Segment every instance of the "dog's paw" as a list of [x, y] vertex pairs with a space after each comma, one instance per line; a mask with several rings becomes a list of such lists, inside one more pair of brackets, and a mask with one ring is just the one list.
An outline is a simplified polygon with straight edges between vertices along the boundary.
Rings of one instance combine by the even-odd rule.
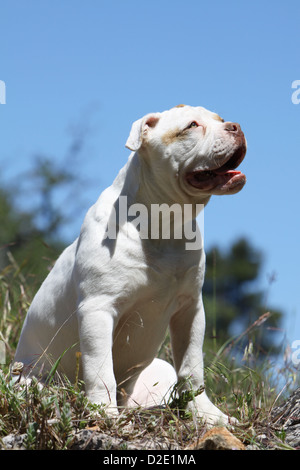
[[112, 404], [110, 404], [104, 407], [104, 411], [107, 416], [111, 418], [115, 418], [119, 417], [119, 412], [117, 406]]
[[114, 405], [110, 404], [106, 405], [102, 403], [100, 404], [91, 403], [90, 408], [90, 415], [92, 419], [97, 421], [99, 420], [103, 420], [103, 418], [116, 419], [119, 417], [119, 413], [118, 408]]
[[217, 426], [221, 426], [230, 427], [238, 424], [238, 420], [230, 417], [225, 414], [220, 410], [212, 403], [204, 392], [201, 395], [197, 396], [195, 400], [189, 404], [189, 408], [197, 418], [207, 426], [210, 427]]
[[197, 418], [204, 424], [209, 427], [219, 426], [226, 427], [230, 427], [235, 425], [239, 423], [238, 422], [235, 418], [232, 418], [222, 412], [216, 407], [213, 405], [207, 410], [199, 410], [197, 409], [195, 415], [196, 413]]
[[94, 418], [99, 418], [105, 415], [111, 418], [118, 417], [119, 413], [117, 405], [115, 401], [109, 401], [106, 396], [103, 396], [104, 394], [100, 392], [87, 393], [87, 398], [90, 405], [89, 407], [91, 411]]

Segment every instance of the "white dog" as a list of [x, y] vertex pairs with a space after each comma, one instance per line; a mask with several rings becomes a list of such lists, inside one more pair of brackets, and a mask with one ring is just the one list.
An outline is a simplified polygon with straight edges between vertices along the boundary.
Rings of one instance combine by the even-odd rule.
[[[213, 195], [233, 194], [241, 190], [246, 180], [245, 175], [235, 170], [246, 154], [246, 141], [238, 124], [223, 121], [218, 115], [203, 108], [180, 105], [165, 112], [149, 114], [134, 123], [126, 145], [132, 152], [127, 163], [110, 187], [104, 191], [85, 217], [79, 238], [64, 251], [37, 293], [27, 314], [14, 360], [23, 363], [23, 378], [34, 374], [44, 380], [54, 362], [60, 357], [59, 370], [72, 381], [76, 372], [76, 350], [81, 352], [80, 368], [89, 400], [95, 403], [105, 403], [108, 413], [117, 413], [117, 406], [149, 405], [152, 399], [159, 401], [177, 379], [181, 384], [181, 390], [204, 387], [202, 350], [205, 322], [201, 291], [204, 278], [205, 256], [202, 246], [191, 246], [191, 230], [196, 238], [195, 217]], [[210, 423], [229, 420], [210, 401], [204, 391], [188, 404], [196, 415]], [[155, 357], [166, 333], [169, 326], [175, 368]], [[168, 225], [153, 221], [153, 209], [169, 208]]]

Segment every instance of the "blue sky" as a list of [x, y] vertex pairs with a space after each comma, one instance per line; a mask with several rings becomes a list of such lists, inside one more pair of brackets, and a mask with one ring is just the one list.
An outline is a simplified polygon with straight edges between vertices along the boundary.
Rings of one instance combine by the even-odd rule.
[[[1, 1], [0, 60], [0, 79], [6, 83], [6, 105], [0, 105], [0, 176], [3, 181], [17, 181], [21, 172], [31, 168], [33, 154], [44, 153], [59, 161], [70, 143], [70, 127], [82, 124], [90, 129], [79, 166], [81, 174], [94, 180], [84, 191], [85, 210], [94, 202], [101, 191], [111, 183], [120, 167], [125, 163], [129, 154], [125, 144], [132, 122], [150, 111], [162, 111], [180, 103], [203, 106], [218, 113], [225, 119], [240, 122], [248, 142], [248, 153], [241, 167], [247, 178], [247, 185], [239, 195], [213, 198], [205, 211], [205, 239], [206, 249], [215, 243], [225, 249], [239, 236], [245, 236], [264, 253], [265, 260], [260, 286], [267, 289], [269, 304], [286, 311], [284, 327], [290, 341], [300, 339], [299, 227], [300, 121], [300, 106], [292, 103], [292, 81], [300, 79], [300, 32], [299, 28], [300, 4], [298, 0], [245, 2], [228, 0], [182, 2], [177, 0], [127, 1], [77, 0], [23, 0]], [[84, 213], [81, 206], [66, 235], [71, 239], [77, 236]], [[269, 284], [268, 277], [276, 272], [276, 282]], [[29, 205], [32, 195], [23, 194]]]

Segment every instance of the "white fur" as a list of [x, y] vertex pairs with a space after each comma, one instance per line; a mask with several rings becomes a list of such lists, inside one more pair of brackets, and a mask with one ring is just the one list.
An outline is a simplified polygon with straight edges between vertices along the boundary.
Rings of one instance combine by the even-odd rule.
[[[73, 381], [76, 373], [76, 350], [81, 352], [80, 376], [84, 379], [87, 396], [93, 402], [106, 404], [110, 413], [115, 413], [118, 405], [132, 406], [136, 404], [145, 406], [168, 399], [171, 385], [178, 379], [184, 382], [182, 390], [192, 384], [195, 389], [204, 385], [202, 349], [205, 322], [201, 291], [204, 278], [205, 260], [204, 250], [186, 250], [186, 239], [141, 239], [139, 232], [130, 218], [115, 226], [117, 237], [113, 240], [106, 236], [108, 225], [112, 223], [118, 210], [119, 196], [127, 196], [128, 206], [138, 203], [150, 208], [153, 203], [182, 204], [206, 204], [214, 191], [204, 193], [188, 185], [183, 177], [190, 169], [207, 169], [217, 162], [220, 166], [236, 146], [235, 138], [224, 129], [224, 124], [205, 108], [184, 106], [160, 113], [150, 114], [134, 123], [126, 145], [133, 150], [128, 161], [111, 186], [103, 192], [97, 202], [89, 209], [82, 226], [79, 238], [63, 252], [34, 298], [25, 320], [15, 358], [25, 364], [24, 376], [37, 375], [45, 379], [53, 363], [61, 356], [58, 370]], [[204, 391], [189, 405], [197, 415], [211, 422], [228, 419], [209, 400]], [[154, 359], [169, 326], [175, 369], [162, 361]], [[195, 118], [200, 126], [185, 133], [183, 138], [170, 140], [169, 131], [183, 130]]]

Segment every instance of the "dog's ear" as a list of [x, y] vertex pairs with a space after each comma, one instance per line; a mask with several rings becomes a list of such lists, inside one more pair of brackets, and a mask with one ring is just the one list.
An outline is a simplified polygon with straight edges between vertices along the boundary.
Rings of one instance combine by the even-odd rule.
[[153, 114], [149, 114], [142, 118], [134, 122], [131, 129], [130, 134], [127, 140], [126, 145], [127, 148], [133, 151], [137, 151], [141, 146], [143, 138], [147, 133], [149, 129], [155, 127], [160, 118], [160, 113]]

